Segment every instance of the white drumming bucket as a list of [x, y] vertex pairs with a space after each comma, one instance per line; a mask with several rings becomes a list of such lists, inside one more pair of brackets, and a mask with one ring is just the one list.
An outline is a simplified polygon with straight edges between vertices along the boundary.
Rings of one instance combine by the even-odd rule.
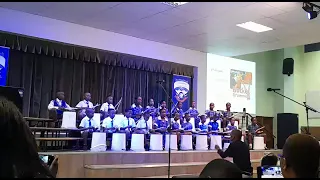
[[98, 130], [100, 130], [100, 126], [101, 122], [100, 120], [101, 118], [101, 114], [99, 113], [94, 113], [93, 119], [98, 126]]
[[158, 151], [162, 151], [163, 149], [163, 135], [161, 134], [151, 134], [150, 137], [150, 150]]
[[206, 125], [209, 124], [210, 120], [210, 118], [206, 118], [206, 122], [205, 123]]
[[189, 121], [192, 125], [192, 131], [195, 131], [195, 119], [193, 117], [189, 119], [191, 120]]
[[255, 136], [253, 140], [253, 149], [256, 150], [264, 150], [264, 137], [261, 137]]
[[65, 111], [64, 113], [63, 111], [63, 116], [62, 121], [61, 128], [72, 128], [70, 129], [76, 128], [76, 112], [71, 112]]
[[94, 132], [93, 131], [91, 145], [91, 149], [89, 150], [94, 151], [106, 151], [106, 133]]
[[112, 137], [112, 141], [111, 150], [118, 151], [125, 150], [126, 148], [126, 134], [124, 133], [113, 133]]
[[199, 150], [208, 150], [208, 139], [206, 134], [200, 134], [196, 135], [196, 148], [194, 149]]
[[[175, 134], [171, 134], [171, 138], [170, 145], [171, 150], [176, 150], [178, 149], [177, 144], [177, 135]], [[166, 134], [165, 149], [168, 150], [169, 150], [169, 134]]]
[[211, 136], [210, 148], [211, 150], [215, 150], [215, 145], [218, 145], [221, 149], [222, 147], [222, 137], [219, 135], [211, 135], [210, 138]]
[[192, 147], [192, 135], [181, 135], [181, 150], [190, 150], [194, 149]]
[[137, 134], [133, 133], [132, 135], [131, 142], [131, 150], [136, 151], [142, 151], [146, 150], [144, 148], [144, 141], [145, 135], [143, 134]]
[[225, 151], [229, 146], [231, 144], [229, 142], [227, 142], [225, 143], [224, 144], [223, 150]]

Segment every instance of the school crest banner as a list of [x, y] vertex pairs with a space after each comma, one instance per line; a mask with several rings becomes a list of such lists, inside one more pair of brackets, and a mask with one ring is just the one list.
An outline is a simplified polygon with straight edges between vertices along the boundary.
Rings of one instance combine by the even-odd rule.
[[9, 54], [10, 49], [8, 47], [4, 47], [0, 46], [0, 86], [6, 86], [8, 70], [8, 66]]
[[182, 103], [182, 108], [184, 112], [188, 110], [189, 109], [190, 101], [190, 93], [191, 77], [177, 75], [173, 75], [172, 86], [172, 99], [174, 103], [174, 105], [173, 106], [180, 102]]

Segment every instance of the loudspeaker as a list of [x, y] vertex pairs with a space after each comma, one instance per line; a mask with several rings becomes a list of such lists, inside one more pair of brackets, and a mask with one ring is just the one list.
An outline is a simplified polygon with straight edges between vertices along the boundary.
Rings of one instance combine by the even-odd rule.
[[293, 74], [294, 68], [294, 59], [292, 58], [287, 58], [283, 60], [283, 68], [282, 73], [289, 76], [292, 74]]
[[284, 144], [286, 140], [290, 135], [295, 134], [299, 132], [298, 115], [299, 114], [287, 113], [280, 113], [278, 114], [277, 115], [277, 147], [278, 149], [282, 149]]

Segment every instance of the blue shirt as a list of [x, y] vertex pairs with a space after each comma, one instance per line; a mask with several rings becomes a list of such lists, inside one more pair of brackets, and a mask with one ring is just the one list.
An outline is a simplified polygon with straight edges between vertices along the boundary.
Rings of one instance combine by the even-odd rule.
[[194, 108], [190, 107], [187, 111], [190, 115], [191, 117], [195, 117], [199, 114], [196, 108]]
[[172, 130], [176, 130], [180, 129], [180, 125], [177, 121], [173, 121], [172, 126]]
[[190, 122], [186, 122], [182, 124], [182, 128], [185, 130], [192, 130], [193, 128], [192, 124]]
[[232, 112], [228, 111], [224, 111], [223, 113], [223, 117], [228, 118], [229, 118], [234, 114]]
[[153, 106], [146, 106], [146, 109], [149, 110], [150, 114], [150, 116], [153, 118], [151, 119], [155, 119], [155, 118], [157, 115], [157, 108], [156, 108]]
[[160, 119], [158, 119], [155, 121], [155, 126], [156, 124], [157, 128], [167, 128], [169, 125], [167, 120], [164, 121]]
[[214, 117], [215, 120], [219, 120], [221, 116], [221, 114], [219, 112], [215, 111], [207, 110], [205, 114], [209, 117]]
[[202, 131], [208, 132], [208, 126], [209, 128], [208, 124], [203, 123], [205, 124], [200, 123], [199, 125], [199, 129]]
[[216, 131], [219, 130], [219, 126], [218, 122], [210, 121], [208, 125], [210, 126], [212, 131]]
[[182, 109], [176, 108], [174, 112], [175, 113], [179, 113], [180, 117], [180, 119], [182, 119], [184, 115], [184, 113]]
[[135, 105], [137, 104], [132, 104], [131, 108], [132, 112], [132, 115], [133, 119], [137, 121], [138, 120], [139, 120], [137, 116], [138, 115], [142, 113], [142, 106], [141, 105], [137, 106]]
[[234, 130], [238, 129], [236, 128], [238, 127], [230, 125], [228, 126], [227, 127], [227, 128], [229, 131]]

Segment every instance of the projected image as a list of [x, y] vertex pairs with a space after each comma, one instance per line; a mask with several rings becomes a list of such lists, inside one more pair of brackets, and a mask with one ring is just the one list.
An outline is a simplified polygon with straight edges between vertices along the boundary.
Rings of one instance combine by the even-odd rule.
[[242, 97], [247, 98], [249, 101], [250, 99], [250, 88], [252, 84], [252, 73], [250, 72], [241, 71], [241, 70], [230, 69], [230, 89], [234, 90], [233, 91], [233, 96], [241, 98]]

